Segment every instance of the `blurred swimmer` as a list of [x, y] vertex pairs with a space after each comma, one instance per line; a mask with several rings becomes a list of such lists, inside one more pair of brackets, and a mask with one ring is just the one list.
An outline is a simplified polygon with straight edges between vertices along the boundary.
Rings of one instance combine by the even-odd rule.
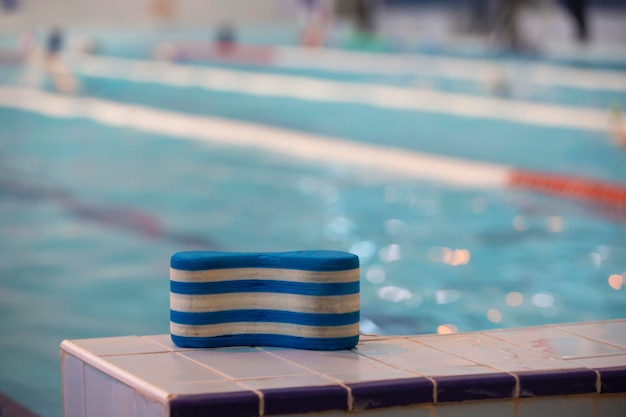
[[323, 47], [326, 42], [327, 33], [332, 23], [333, 11], [333, 3], [323, 0], [302, 0], [302, 14], [303, 28], [301, 32], [299, 41], [301, 46], [312, 47]]
[[610, 111], [609, 118], [609, 134], [612, 141], [615, 145], [626, 148], [626, 123], [624, 119], [624, 113], [620, 105], [616, 103], [612, 107]]
[[44, 65], [46, 72], [50, 75], [53, 84], [56, 90], [62, 93], [69, 94], [75, 93], [78, 89], [78, 82], [61, 59], [59, 55], [63, 48], [64, 44], [64, 36], [61, 28], [55, 27], [50, 32], [47, 39], [44, 60]]
[[218, 54], [228, 54], [232, 52], [235, 48], [237, 43], [236, 40], [236, 32], [235, 27], [230, 23], [226, 22], [219, 25], [216, 32], [215, 42]]

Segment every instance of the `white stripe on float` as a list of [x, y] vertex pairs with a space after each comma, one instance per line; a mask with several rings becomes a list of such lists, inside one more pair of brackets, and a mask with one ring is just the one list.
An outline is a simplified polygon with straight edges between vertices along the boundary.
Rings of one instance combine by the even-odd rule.
[[359, 293], [333, 296], [313, 296], [283, 293], [232, 293], [195, 295], [170, 293], [170, 310], [182, 312], [210, 312], [253, 309], [274, 310], [279, 309], [285, 311], [307, 313], [347, 313], [358, 311], [360, 307]]
[[170, 280], [178, 282], [188, 282], [192, 283], [230, 281], [254, 279], [261, 280], [276, 280], [290, 282], [317, 283], [342, 283], [359, 281], [360, 275], [360, 270], [358, 269], [335, 271], [311, 271], [292, 269], [268, 268], [229, 268], [194, 271], [179, 270], [170, 268]]
[[213, 337], [226, 335], [259, 334], [284, 335], [300, 337], [321, 338], [328, 338], [347, 337], [354, 336], [359, 334], [359, 323], [337, 326], [310, 326], [297, 324], [274, 322], [240, 322], [205, 325], [184, 325], [171, 322], [170, 328], [171, 333], [177, 336], [190, 337]]
[[607, 125], [607, 112], [591, 108], [571, 107], [451, 93], [364, 83], [335, 81], [288, 75], [254, 73], [241, 71], [182, 65], [156, 61], [145, 61], [104, 57], [74, 57], [70, 62], [73, 71], [86, 76], [159, 84], [177, 87], [197, 87], [216, 91], [240, 93], [265, 97], [282, 97], [321, 102], [350, 103], [397, 110], [433, 112], [467, 117], [505, 120], [533, 125], [606, 131]]
[[409, 150], [358, 143], [336, 138], [299, 132], [256, 124], [204, 116], [195, 116], [169, 111], [91, 98], [66, 96], [28, 89], [6, 87], [0, 89], [0, 106], [25, 110], [54, 117], [71, 118], [85, 118], [108, 126], [133, 128], [152, 133], [167, 135], [221, 145], [253, 147], [315, 162], [345, 164], [378, 172], [384, 172], [406, 178], [427, 179], [464, 187], [505, 187], [508, 181], [509, 167], [502, 165], [481, 163], [414, 152]]
[[580, 69], [559, 65], [542, 64], [514, 61], [503, 61], [409, 54], [390, 54], [359, 52], [325, 48], [321, 49], [311, 49], [292, 47], [275, 47], [275, 65], [280, 67], [352, 72], [356, 73], [401, 74], [483, 82], [489, 81], [490, 77], [513, 73], [523, 81], [542, 85], [567, 87], [583, 89], [617, 91], [626, 91], [626, 72], [592, 69]]

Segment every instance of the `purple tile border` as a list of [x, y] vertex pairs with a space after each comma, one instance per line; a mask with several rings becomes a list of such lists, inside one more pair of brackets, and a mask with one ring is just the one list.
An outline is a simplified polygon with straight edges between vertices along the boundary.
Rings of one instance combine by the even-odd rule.
[[514, 377], [507, 373], [496, 373], [492, 374], [484, 374], [434, 377], [437, 389], [436, 403], [472, 400], [500, 399], [513, 398], [515, 395], [516, 381]]
[[353, 405], [352, 409], [358, 410], [398, 406], [403, 406], [421, 403], [430, 403], [433, 399], [433, 382], [427, 378], [420, 377], [413, 378], [379, 381], [374, 381], [346, 384], [351, 390], [353, 399]]
[[564, 369], [556, 371], [526, 371], [516, 372], [520, 386], [519, 397], [549, 396], [592, 393], [597, 393], [597, 373], [589, 369], [581, 368], [579, 369]]
[[242, 391], [242, 392], [202, 394], [179, 396], [173, 398], [169, 401], [171, 417], [205, 417], [209, 415], [240, 417], [255, 417], [259, 415], [259, 398], [257, 394], [252, 391]]
[[348, 392], [345, 387], [338, 385], [330, 385], [326, 386], [300, 387], [291, 388], [265, 389], [260, 390], [264, 399], [264, 415], [291, 414], [337, 410], [345, 411], [349, 408]]
[[600, 374], [601, 382], [601, 389], [600, 391], [602, 394], [607, 393], [626, 393], [626, 366], [621, 367], [617, 367], [605, 368], [598, 369]]

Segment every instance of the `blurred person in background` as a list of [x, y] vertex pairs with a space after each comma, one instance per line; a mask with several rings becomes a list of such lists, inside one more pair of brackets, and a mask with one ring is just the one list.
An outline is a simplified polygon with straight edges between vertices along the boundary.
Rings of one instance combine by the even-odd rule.
[[64, 33], [60, 27], [53, 27], [48, 34], [45, 45], [44, 58], [44, 67], [46, 71], [50, 76], [54, 88], [59, 92], [67, 94], [72, 94], [78, 91], [78, 83], [61, 58], [60, 54], [64, 46]]
[[301, 19], [303, 22], [303, 28], [300, 34], [299, 42], [301, 46], [310, 47], [320, 47], [326, 44], [328, 33], [332, 24], [333, 18], [333, 4], [332, 0], [301, 0]]
[[611, 107], [609, 115], [609, 134], [610, 138], [614, 144], [623, 148], [626, 148], [626, 122], [624, 119], [624, 113], [622, 108], [620, 104], [616, 103]]
[[529, 48], [529, 44], [524, 40], [519, 28], [519, 12], [524, 3], [524, 0], [499, 0], [496, 11], [496, 19], [494, 27], [494, 32], [504, 47], [514, 50], [524, 50]]
[[588, 5], [586, 0], [564, 0], [565, 6], [573, 21], [576, 29], [576, 39], [581, 43], [586, 43], [589, 39], [588, 16]]
[[381, 0], [340, 0], [335, 3], [335, 14], [348, 22], [353, 30], [353, 38], [350, 46], [360, 49], [383, 49], [387, 46], [379, 33], [379, 17], [384, 2]]
[[227, 54], [232, 53], [237, 44], [236, 33], [235, 26], [229, 22], [222, 22], [217, 28], [215, 38], [215, 43], [219, 54]]

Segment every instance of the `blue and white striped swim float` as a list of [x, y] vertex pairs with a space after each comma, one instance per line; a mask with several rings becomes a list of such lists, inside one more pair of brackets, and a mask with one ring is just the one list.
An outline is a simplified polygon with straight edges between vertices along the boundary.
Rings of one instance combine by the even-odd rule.
[[199, 348], [233, 346], [275, 346], [319, 350], [336, 350], [353, 348], [358, 342], [360, 305], [359, 290], [359, 258], [354, 254], [337, 251], [303, 251], [276, 253], [203, 252], [178, 252], [171, 257], [170, 282], [170, 326], [172, 341], [178, 346]]

